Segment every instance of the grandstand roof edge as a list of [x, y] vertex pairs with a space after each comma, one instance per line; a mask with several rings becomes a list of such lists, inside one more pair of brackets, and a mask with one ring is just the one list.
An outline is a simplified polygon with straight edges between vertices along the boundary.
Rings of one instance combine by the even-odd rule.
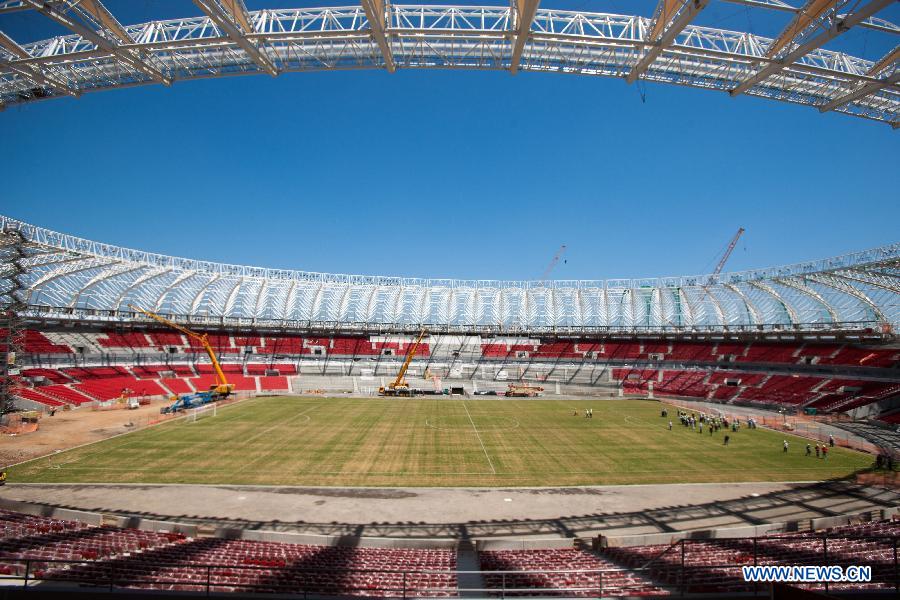
[[90, 240], [55, 231], [0, 214], [0, 233], [10, 228], [20, 230], [29, 242], [70, 252], [178, 270], [203, 272], [242, 277], [342, 283], [370, 283], [374, 285], [417, 285], [433, 287], [453, 287], [462, 286], [492, 288], [497, 287], [558, 288], [655, 287], [678, 287], [688, 285], [724, 284], [819, 273], [900, 259], [900, 242], [894, 243], [847, 254], [785, 265], [727, 273], [680, 276], [666, 276], [625, 279], [585, 280], [467, 280], [444, 278], [425, 278], [398, 276], [340, 274], [247, 266], [184, 258], [138, 250]]

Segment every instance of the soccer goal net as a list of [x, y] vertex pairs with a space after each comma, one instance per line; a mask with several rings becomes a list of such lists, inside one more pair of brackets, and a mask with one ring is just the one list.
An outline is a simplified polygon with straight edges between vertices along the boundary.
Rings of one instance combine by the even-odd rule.
[[187, 422], [192, 423], [203, 418], [216, 416], [217, 412], [217, 405], [214, 403], [201, 406], [197, 408], [189, 409], [186, 420]]

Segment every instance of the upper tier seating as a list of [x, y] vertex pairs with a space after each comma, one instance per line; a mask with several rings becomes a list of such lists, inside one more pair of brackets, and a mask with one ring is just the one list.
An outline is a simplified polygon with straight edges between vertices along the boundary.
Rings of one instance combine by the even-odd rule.
[[46, 337], [43, 333], [33, 330], [25, 330], [25, 352], [39, 354], [72, 354], [73, 350], [68, 346], [54, 343]]
[[[224, 354], [233, 353], [238, 353], [243, 350], [232, 346], [231, 337], [227, 335], [209, 334], [207, 340], [210, 346], [218, 353]], [[191, 352], [197, 353], [206, 352], [201, 341], [193, 337], [188, 336], [188, 342]]]
[[584, 358], [584, 355], [578, 352], [576, 348], [576, 343], [572, 342], [550, 342], [541, 344], [536, 352], [532, 354], [533, 357], [540, 358], [560, 359], [563, 358]]
[[88, 368], [69, 368], [62, 370], [71, 377], [82, 380], [109, 378], [113, 378], [132, 377], [125, 367], [90, 367]]
[[642, 355], [641, 344], [634, 342], [606, 342], [603, 346], [603, 351], [599, 358], [610, 359], [623, 360], [640, 358]]
[[106, 332], [106, 338], [101, 337], [96, 340], [100, 346], [111, 348], [148, 348], [152, 346], [146, 335], [142, 333], [129, 332], [125, 333]]
[[172, 371], [172, 367], [165, 365], [142, 365], [138, 366], [132, 367], [131, 372], [137, 377], [141, 379], [158, 379], [162, 374], [171, 373]]
[[827, 364], [846, 365], [870, 367], [889, 367], [896, 366], [900, 359], [900, 350], [896, 349], [872, 349], [847, 346], [839, 351], [835, 357], [820, 357], [817, 364]]
[[329, 351], [331, 354], [340, 355], [355, 356], [360, 355], [364, 356], [369, 355], [376, 355], [380, 354], [379, 350], [375, 349], [373, 345], [368, 338], [334, 338], [333, 345]]
[[45, 378], [55, 383], [68, 383], [73, 381], [72, 379], [60, 371], [54, 369], [38, 368], [33, 368], [31, 369], [23, 369], [21, 373], [22, 377], [35, 378]]
[[[761, 363], [841, 365], [881, 368], [897, 366], [900, 361], [900, 349], [864, 347], [844, 343], [812, 342], [742, 342], [738, 341], [704, 342], [656, 340], [608, 340], [604, 339], [573, 341], [545, 340], [541, 343], [525, 338], [485, 338], [481, 345], [481, 355], [488, 358], [524, 359], [529, 358], [581, 361], [622, 361], [656, 359], [671, 361], [715, 362], [732, 360], [743, 363]], [[26, 352], [35, 354], [116, 353], [124, 349], [137, 353], [157, 354], [174, 348], [176, 354], [203, 354], [202, 346], [198, 340], [173, 331], [155, 330], [121, 332], [66, 329], [59, 330], [26, 330]], [[375, 356], [388, 350], [400, 356], [405, 353], [415, 336], [384, 335], [372, 336], [231, 335], [221, 332], [210, 332], [210, 344], [221, 354], [243, 354], [247, 347], [262, 355], [310, 355]], [[429, 357], [433, 352], [428, 343], [422, 343], [416, 354]]]
[[713, 348], [712, 344], [685, 342], [674, 342], [672, 346], [672, 350], [666, 357], [667, 360], [713, 361], [716, 360], [712, 353]]
[[709, 384], [724, 384], [728, 380], [738, 380], [740, 385], [749, 386], [755, 386], [765, 380], [766, 375], [761, 373], [750, 373], [734, 371], [716, 371], [711, 374], [709, 380]]
[[264, 342], [265, 346], [256, 347], [256, 353], [261, 354], [273, 354], [284, 355], [291, 354], [295, 355], [312, 353], [311, 349], [304, 348], [303, 342], [303, 338], [294, 336], [283, 336], [279, 337], [268, 337], [264, 338]]
[[186, 345], [183, 335], [179, 333], [156, 331], [151, 331], [148, 334], [153, 344], [159, 348], [164, 349], [170, 347], [182, 347]]
[[289, 375], [297, 375], [297, 369], [295, 364], [259, 364], [251, 363], [246, 365], [246, 371], [248, 375], [265, 375], [269, 372], [276, 372], [280, 375], [284, 376]]
[[771, 344], [753, 342], [747, 349], [745, 355], [735, 357], [736, 362], [788, 363], [795, 363], [799, 360], [795, 355], [798, 350], [797, 346], [793, 345]]

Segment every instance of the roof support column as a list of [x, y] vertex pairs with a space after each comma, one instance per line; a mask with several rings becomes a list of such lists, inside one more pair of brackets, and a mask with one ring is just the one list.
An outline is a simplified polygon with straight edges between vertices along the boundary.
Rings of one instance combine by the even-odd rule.
[[[72, 88], [66, 83], [49, 74], [42, 72], [39, 66], [33, 65], [28, 65], [18, 66], [14, 62], [8, 61], [0, 60], [0, 66], [8, 68], [39, 84], [53, 89], [61, 93], [78, 97], [78, 92]], [[0, 45], [7, 50], [20, 59], [28, 59], [33, 57], [14, 40], [1, 30], [0, 32]]]
[[[773, 61], [742, 82], [729, 93], [734, 96], [744, 93], [769, 77], [782, 71], [807, 54], [844, 33], [897, 0], [872, 0], [848, 15], [836, 15], [836, 6], [841, 0], [810, 0], [806, 6], [781, 33], [767, 50], [766, 57]], [[823, 32], [805, 41], [803, 39], [819, 28], [825, 29]]]
[[670, 46], [676, 37], [707, 5], [710, 0], [659, 0], [648, 31], [644, 39], [651, 47], [631, 70], [625, 78], [628, 83], [634, 83], [650, 66], [663, 51]]
[[391, 73], [395, 72], [396, 68], [387, 34], [386, 24], [389, 18], [387, 4], [386, 0], [361, 0], [361, 4], [369, 24], [370, 34], [380, 49], [385, 63], [386, 70]]
[[252, 41], [245, 36], [255, 31], [248, 11], [242, 0], [194, 0], [194, 4], [206, 13], [215, 25], [243, 50], [256, 65], [263, 71], [273, 76], [277, 75], [278, 71], [268, 56]]
[[870, 77], [877, 77], [883, 74], [886, 75], [877, 81], [862, 84], [855, 90], [834, 99], [819, 108], [819, 112], [827, 112], [874, 93], [883, 88], [900, 82], [900, 46], [897, 46], [890, 52], [872, 66], [866, 74]]
[[69, 12], [63, 12], [58, 5], [46, 1], [32, 0], [22, 0], [45, 16], [94, 44], [99, 48], [115, 56], [117, 60], [157, 82], [169, 85], [171, 80], [133, 51], [122, 48], [120, 44], [133, 43], [123, 28], [99, 0], [84, 0], [76, 5], [68, 8], [82, 16], [86, 16], [100, 24], [107, 37], [72, 18]]
[[540, 0], [514, 0], [512, 8], [512, 13], [515, 17], [513, 32], [514, 32], [514, 39], [510, 67], [510, 73], [514, 75], [518, 72], [525, 45], [529, 38], [530, 31]]

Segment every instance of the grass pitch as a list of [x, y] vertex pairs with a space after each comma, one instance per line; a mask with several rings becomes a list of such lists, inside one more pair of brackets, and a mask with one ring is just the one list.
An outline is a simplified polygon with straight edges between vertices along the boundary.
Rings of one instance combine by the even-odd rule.
[[[634, 400], [565, 400], [351, 399], [282, 397], [253, 399], [218, 409], [218, 415], [193, 422], [176, 421], [26, 463], [10, 469], [11, 482], [177, 483], [358, 486], [541, 486], [661, 483], [819, 480], [842, 477], [872, 464], [871, 456], [839, 448], [832, 449], [826, 461], [806, 456], [804, 439], [762, 429], [732, 432], [729, 447], [723, 447], [724, 431], [700, 434], [682, 426], [669, 410], [675, 428], [669, 432], [659, 402]], [[594, 408], [593, 420], [582, 416], [586, 407]], [[789, 439], [790, 452], [782, 453], [782, 439]]]

